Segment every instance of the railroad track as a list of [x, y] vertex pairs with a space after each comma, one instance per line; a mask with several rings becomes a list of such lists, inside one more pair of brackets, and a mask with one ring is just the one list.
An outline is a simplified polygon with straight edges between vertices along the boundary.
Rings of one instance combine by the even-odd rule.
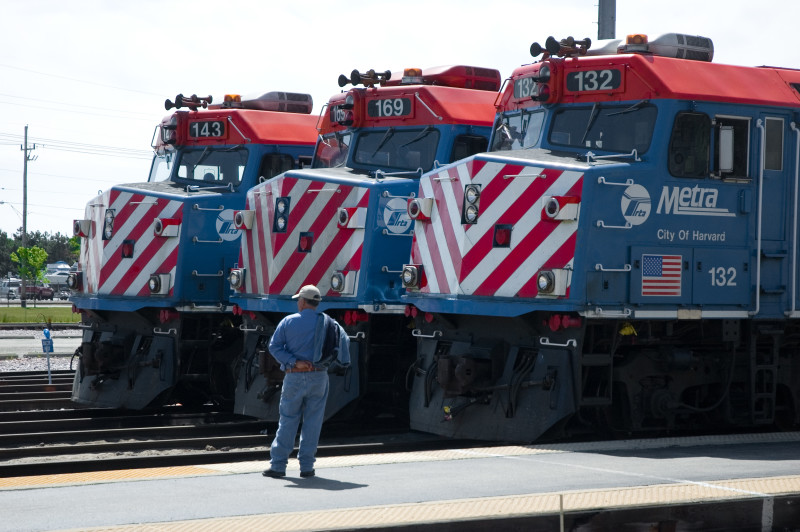
[[81, 407], [71, 401], [71, 394], [74, 371], [68, 370], [55, 370], [50, 373], [38, 371], [16, 372], [8, 372], [0, 373], [0, 412], [28, 410], [76, 409]]
[[[200, 410], [175, 406], [147, 412], [134, 412], [106, 409], [0, 412], [0, 477], [27, 476], [107, 470], [265, 460], [268, 456], [268, 446], [277, 424], [229, 413], [214, 411], [211, 406]], [[318, 456], [336, 456], [362, 453], [407, 451], [419, 445], [441, 448], [454, 443], [435, 436], [412, 434], [391, 421], [365, 427], [333, 422], [326, 423]]]
[[[207, 450], [155, 455], [145, 454], [117, 457], [98, 456], [89, 458], [65, 459], [43, 462], [12, 463], [0, 464], [0, 478], [23, 476], [33, 476], [115, 470], [243, 462], [252, 461], [265, 461], [265, 466], [269, 457], [267, 444], [269, 439], [260, 435], [261, 445], [255, 448], [236, 450]], [[358, 434], [345, 441], [326, 443], [323, 439], [318, 448], [317, 457], [347, 456], [367, 454], [388, 453], [447, 449], [456, 446], [479, 446], [481, 443], [444, 439], [436, 436], [410, 433], [367, 442], [359, 441]]]

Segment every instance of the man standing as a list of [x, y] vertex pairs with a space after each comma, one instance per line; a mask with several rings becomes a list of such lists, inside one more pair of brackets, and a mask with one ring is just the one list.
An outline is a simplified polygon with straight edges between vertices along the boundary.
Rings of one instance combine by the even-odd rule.
[[[327, 320], [317, 309], [322, 298], [319, 289], [313, 285], [306, 285], [292, 298], [297, 300], [298, 313], [289, 315], [281, 320], [272, 336], [269, 346], [270, 353], [280, 364], [281, 369], [286, 372], [282, 387], [279, 408], [279, 426], [270, 451], [270, 468], [263, 472], [264, 477], [284, 478], [289, 456], [293, 449], [296, 435], [302, 420], [302, 427], [298, 455], [301, 477], [306, 478], [315, 476], [314, 464], [329, 388], [327, 367], [314, 366], [321, 358]], [[349, 364], [349, 340], [344, 330], [331, 319], [338, 331], [340, 339], [338, 361], [345, 366]]]

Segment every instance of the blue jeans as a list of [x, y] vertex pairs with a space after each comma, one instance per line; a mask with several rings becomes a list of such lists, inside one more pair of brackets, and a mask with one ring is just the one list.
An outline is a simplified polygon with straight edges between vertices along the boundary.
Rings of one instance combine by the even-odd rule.
[[271, 469], [282, 472], [286, 470], [289, 456], [293, 449], [298, 427], [302, 420], [302, 427], [298, 455], [301, 471], [313, 470], [319, 438], [324, 417], [326, 401], [329, 391], [329, 380], [326, 370], [300, 373], [287, 373], [284, 378], [279, 406], [280, 419], [278, 429], [270, 449]]

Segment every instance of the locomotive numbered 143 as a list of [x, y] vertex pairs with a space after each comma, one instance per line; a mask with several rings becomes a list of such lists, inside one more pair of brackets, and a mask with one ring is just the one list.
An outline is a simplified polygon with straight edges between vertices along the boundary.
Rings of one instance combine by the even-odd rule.
[[232, 314], [227, 272], [237, 261], [241, 231], [234, 225], [234, 211], [244, 207], [246, 192], [263, 180], [300, 165], [303, 158], [309, 161], [317, 134], [310, 95], [272, 92], [254, 98], [226, 97], [222, 105], [209, 105], [211, 98], [177, 96], [175, 103], [167, 100], [166, 109], [189, 107], [166, 117], [156, 129], [153, 146], [156, 152], [148, 182], [117, 185], [87, 203], [84, 219], [74, 221], [74, 234], [82, 239], [78, 272], [70, 273], [71, 300], [82, 317], [83, 337], [72, 397], [73, 401], [91, 406], [139, 409], [168, 402], [233, 404], [234, 387], [233, 364], [243, 347], [239, 319]]

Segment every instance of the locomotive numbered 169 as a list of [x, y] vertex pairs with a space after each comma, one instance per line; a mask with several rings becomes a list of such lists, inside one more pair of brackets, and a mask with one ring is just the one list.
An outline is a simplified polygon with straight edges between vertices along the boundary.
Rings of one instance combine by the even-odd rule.
[[417, 358], [410, 406], [411, 428], [455, 437], [525, 441], [571, 429], [630, 432], [797, 423], [800, 392], [798, 229], [800, 71], [768, 67], [753, 68], [712, 63], [713, 47], [708, 38], [669, 33], [649, 42], [645, 34], [591, 48], [591, 42], [549, 38], [544, 48], [534, 43], [531, 52], [542, 60], [517, 69], [503, 94], [490, 153], [476, 155], [424, 175], [409, 210], [417, 213], [411, 259], [404, 267], [405, 300], [416, 317]]
[[401, 298], [404, 291], [399, 274], [410, 253], [413, 222], [407, 213], [407, 199], [413, 198], [423, 172], [487, 149], [501, 77], [497, 70], [468, 66], [450, 66], [425, 69], [406, 69], [403, 73], [353, 71], [349, 77], [340, 75], [340, 87], [351, 83], [355, 86], [331, 98], [321, 117], [321, 133], [311, 169], [291, 170], [249, 191], [246, 210], [241, 213], [244, 235], [240, 265], [230, 273], [236, 312], [244, 317], [245, 349], [238, 375], [235, 412], [270, 420], [278, 419], [278, 399], [283, 375], [266, 350], [272, 332], [283, 314], [296, 312], [296, 301], [290, 298], [305, 284], [318, 285], [324, 297], [319, 308], [341, 321], [351, 337], [351, 367], [345, 374], [332, 374], [326, 415], [331, 416], [350, 403], [352, 413], [365, 410], [373, 413], [398, 412], [405, 418], [408, 404], [404, 376], [413, 359], [413, 347]]

